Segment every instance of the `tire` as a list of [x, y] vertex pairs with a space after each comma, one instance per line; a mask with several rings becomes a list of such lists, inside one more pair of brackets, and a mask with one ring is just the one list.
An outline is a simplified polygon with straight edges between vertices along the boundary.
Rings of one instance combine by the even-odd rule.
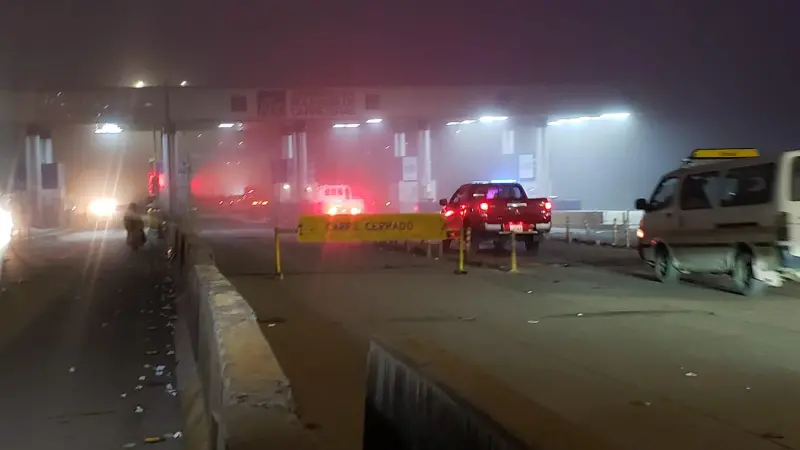
[[750, 251], [742, 250], [737, 253], [733, 268], [731, 275], [737, 292], [744, 296], [760, 296], [764, 294], [768, 285], [764, 282], [755, 278], [753, 267], [755, 260], [753, 255]]
[[443, 252], [444, 251], [448, 251], [451, 249], [453, 240], [451, 239], [443, 239], [441, 243]]
[[667, 248], [662, 246], [656, 250], [654, 269], [656, 277], [659, 281], [665, 284], [677, 284], [680, 280], [680, 273], [674, 264], [674, 261]]
[[525, 246], [527, 253], [533, 256], [537, 256], [539, 253], [541, 241], [530, 238], [526, 238], [524, 242], [525, 242]]

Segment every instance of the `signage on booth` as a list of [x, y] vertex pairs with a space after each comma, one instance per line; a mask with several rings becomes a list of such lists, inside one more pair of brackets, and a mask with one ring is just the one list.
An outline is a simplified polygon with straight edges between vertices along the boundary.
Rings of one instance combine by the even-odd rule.
[[320, 242], [367, 242], [413, 240], [441, 240], [446, 238], [446, 231], [444, 219], [441, 214], [410, 214], [368, 214], [347, 216], [343, 215], [339, 216], [317, 215], [301, 217], [298, 232], [298, 240], [305, 243]]
[[355, 90], [351, 89], [318, 89], [316, 90], [301, 90], [290, 91], [289, 100], [289, 115], [293, 118], [326, 118], [333, 119], [352, 118], [357, 115], [357, 98]]

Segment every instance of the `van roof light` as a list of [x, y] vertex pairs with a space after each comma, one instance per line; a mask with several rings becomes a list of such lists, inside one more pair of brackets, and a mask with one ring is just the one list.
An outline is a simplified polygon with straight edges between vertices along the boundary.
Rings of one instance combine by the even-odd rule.
[[748, 158], [753, 158], [761, 156], [756, 148], [734, 148], [732, 149], [697, 149], [692, 152], [690, 159], [694, 160], [701, 159], [725, 159]]

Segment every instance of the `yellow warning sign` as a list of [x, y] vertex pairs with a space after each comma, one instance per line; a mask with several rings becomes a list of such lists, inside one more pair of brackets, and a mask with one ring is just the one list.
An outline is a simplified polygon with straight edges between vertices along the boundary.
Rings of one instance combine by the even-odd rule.
[[318, 242], [365, 242], [388, 241], [417, 240], [440, 240], [446, 238], [446, 229], [444, 219], [440, 214], [409, 214], [372, 214], [350, 215], [322, 215], [304, 216], [300, 218], [298, 233], [299, 242], [311, 243]]
[[745, 158], [752, 158], [760, 156], [758, 150], [753, 148], [738, 148], [736, 149], [698, 149], [693, 152], [690, 158], [693, 159], [722, 159]]

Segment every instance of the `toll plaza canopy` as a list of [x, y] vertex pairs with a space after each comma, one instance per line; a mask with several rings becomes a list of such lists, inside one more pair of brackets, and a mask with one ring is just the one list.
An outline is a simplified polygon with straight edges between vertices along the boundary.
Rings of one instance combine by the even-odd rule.
[[308, 89], [263, 88], [247, 89], [192, 87], [178, 87], [109, 88], [89, 90], [0, 90], [0, 122], [49, 126], [64, 123], [116, 123], [148, 129], [170, 123], [180, 128], [205, 127], [223, 122], [242, 122], [276, 120], [303, 121], [320, 119], [339, 122], [392, 119], [394, 125], [404, 120], [417, 127], [420, 121], [456, 121], [495, 115], [536, 117], [541, 119], [553, 115], [612, 109], [622, 106], [621, 95], [615, 90], [600, 86], [551, 86], [393, 87], [331, 87]]

